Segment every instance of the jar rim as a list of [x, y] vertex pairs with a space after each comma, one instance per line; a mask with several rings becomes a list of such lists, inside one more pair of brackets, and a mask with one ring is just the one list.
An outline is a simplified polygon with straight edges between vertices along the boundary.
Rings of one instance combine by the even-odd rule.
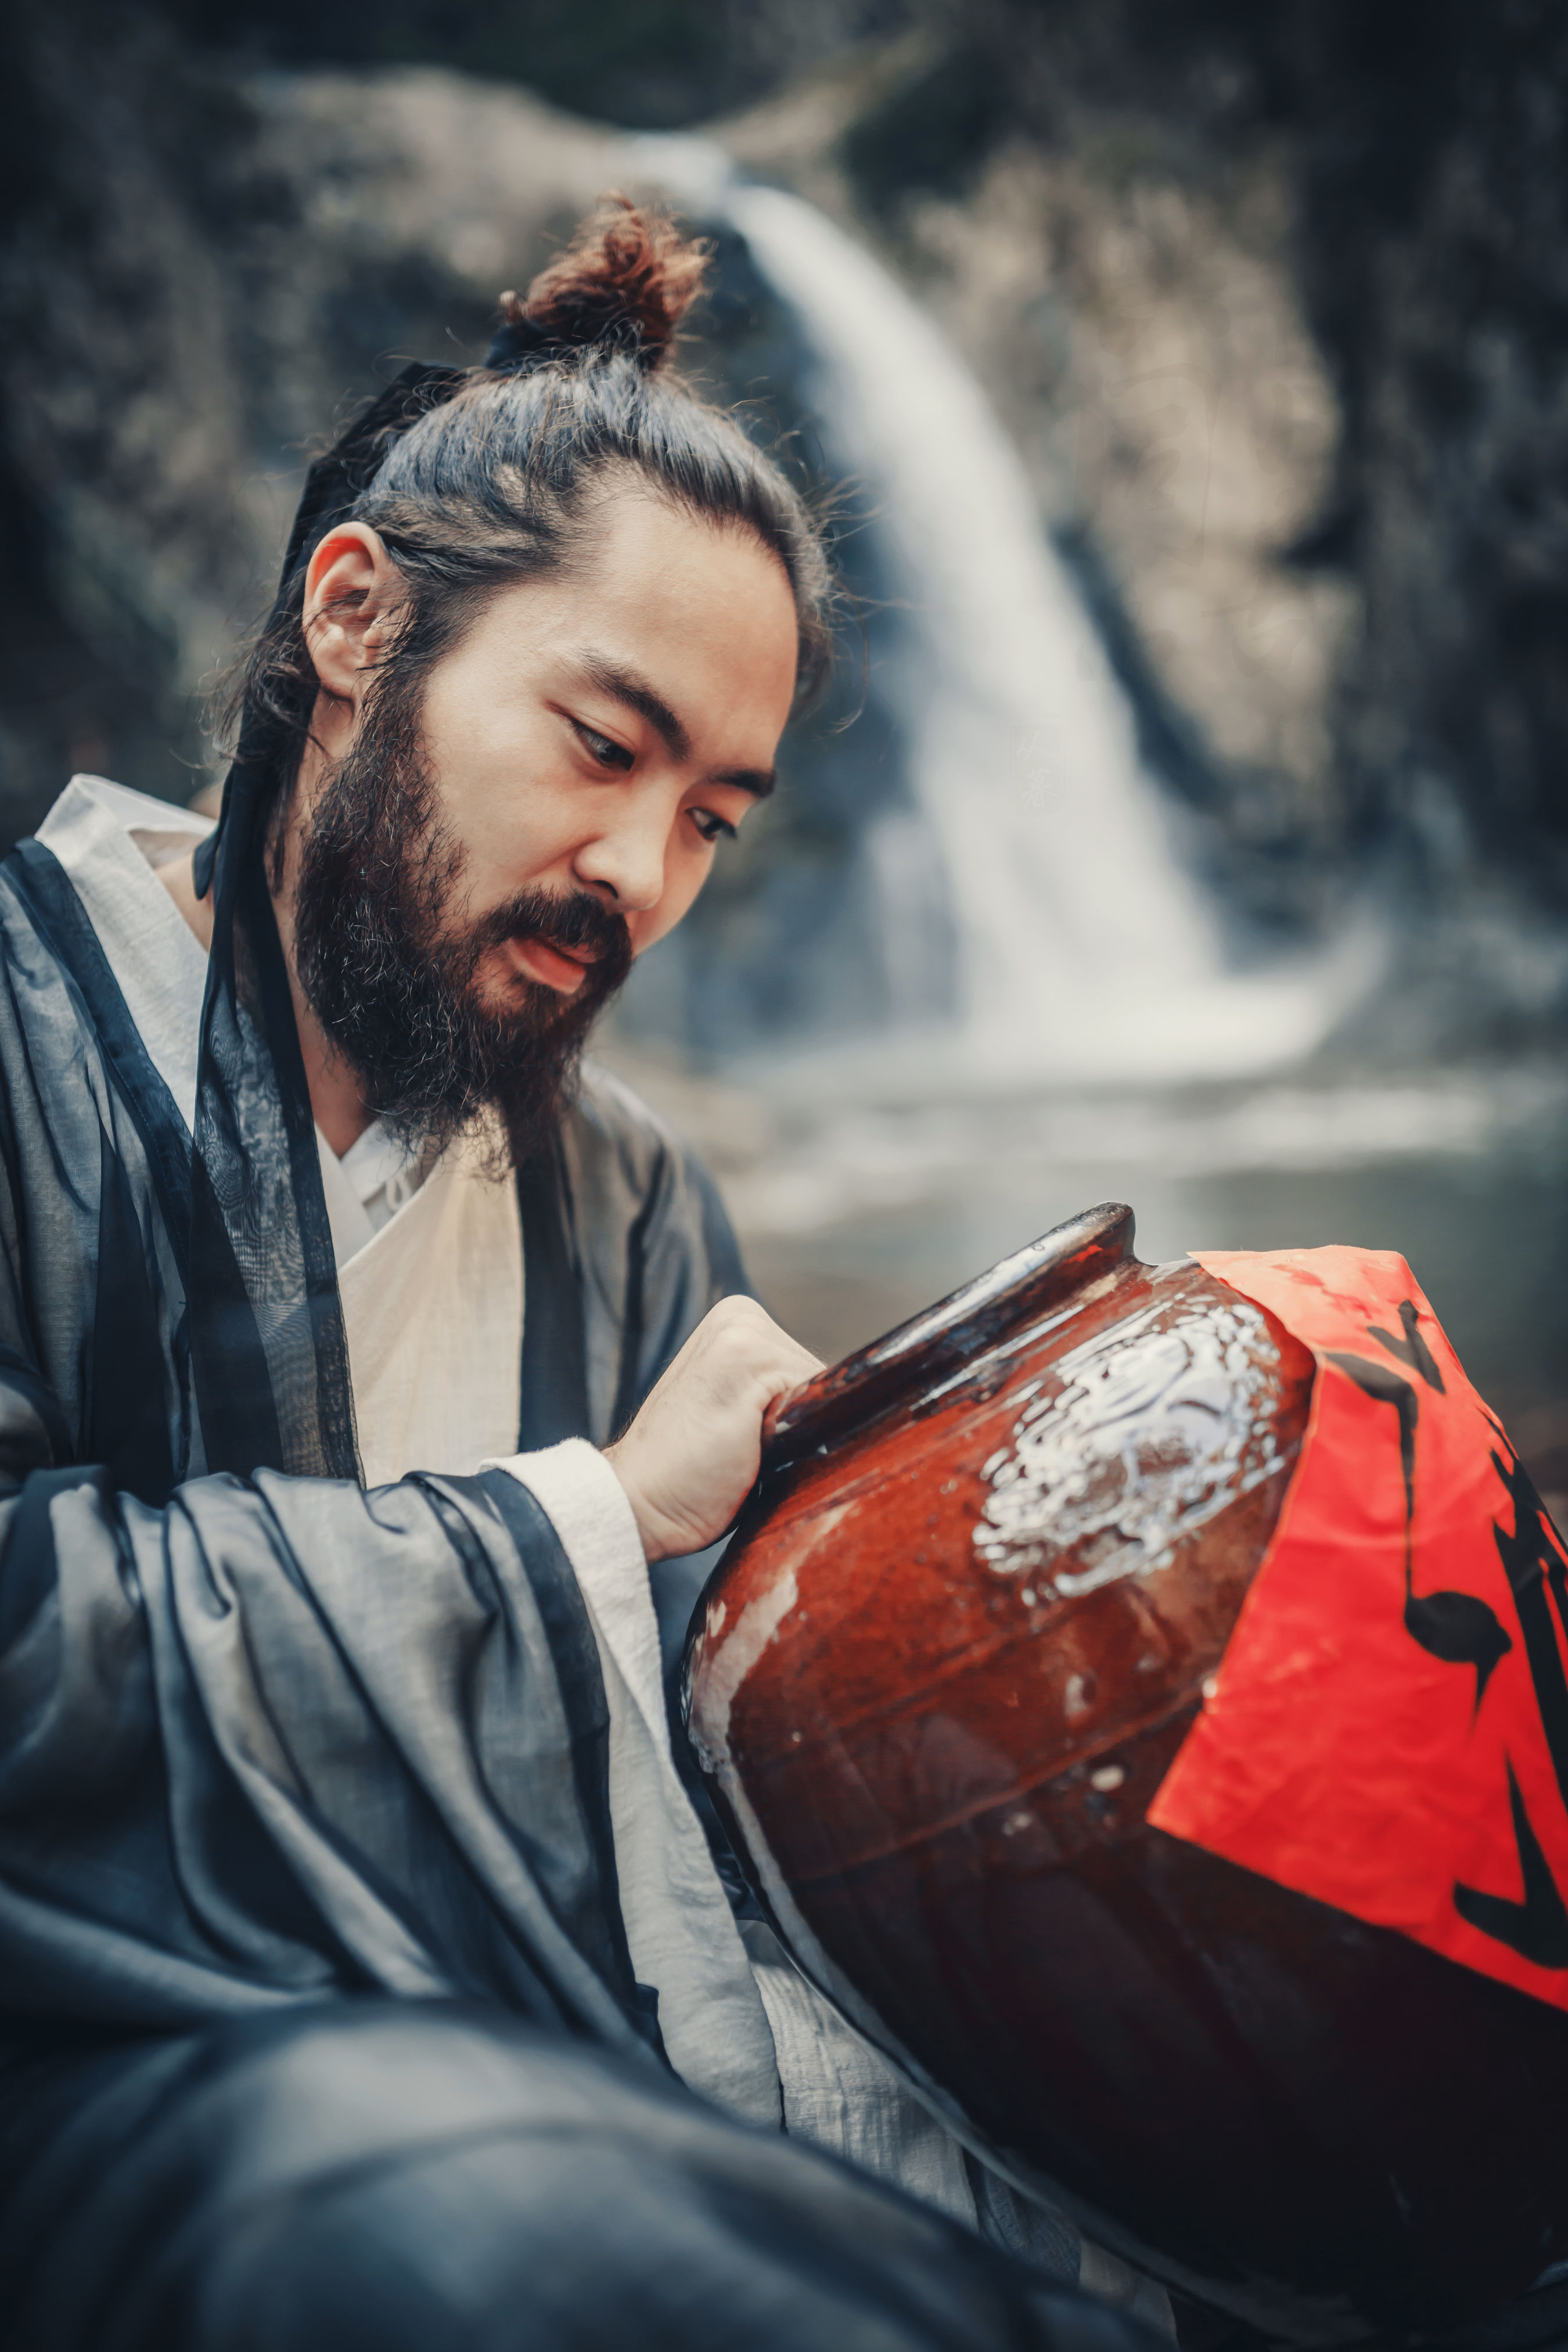
[[920, 1391], [957, 1371], [1028, 1321], [1134, 1260], [1134, 1212], [1126, 1204], [1110, 1202], [1079, 1213], [867, 1346], [837, 1362], [789, 1394], [764, 1423], [762, 1469], [768, 1475], [856, 1432]]

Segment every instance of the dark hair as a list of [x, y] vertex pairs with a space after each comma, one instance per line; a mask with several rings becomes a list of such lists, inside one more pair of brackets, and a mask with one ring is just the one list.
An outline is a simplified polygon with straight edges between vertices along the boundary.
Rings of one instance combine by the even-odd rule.
[[[836, 589], [820, 526], [799, 492], [734, 418], [701, 398], [671, 365], [679, 324], [702, 287], [709, 250], [663, 216], [611, 196], [527, 290], [500, 297], [502, 324], [483, 366], [458, 373], [437, 372], [372, 450], [370, 476], [347, 509], [339, 503], [330, 520], [359, 519], [378, 531], [409, 592], [389, 666], [417, 676], [456, 641], [491, 592], [510, 580], [546, 575], [571, 559], [589, 494], [620, 470], [637, 473], [690, 516], [746, 530], [781, 562], [793, 592], [798, 627], [797, 702], [812, 698], [830, 667]], [[291, 554], [292, 571], [238, 677], [235, 716], [279, 790], [290, 784], [309, 732], [318, 687], [302, 625], [307, 559], [328, 529], [323, 520]]]

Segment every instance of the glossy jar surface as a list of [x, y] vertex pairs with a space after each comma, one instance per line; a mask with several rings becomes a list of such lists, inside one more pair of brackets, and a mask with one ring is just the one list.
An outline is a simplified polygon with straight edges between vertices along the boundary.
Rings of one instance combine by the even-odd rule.
[[1189, 1261], [1149, 1268], [1132, 1258], [1130, 1211], [1092, 1211], [799, 1392], [772, 1433], [760, 1489], [698, 1611], [688, 1662], [688, 1728], [742, 1864], [797, 1962], [982, 2155], [1073, 2209], [1091, 2233], [1187, 2292], [1293, 2341], [1330, 2344], [1448, 2322], [1526, 2286], [1558, 2249], [1563, 2162], [1541, 2163], [1532, 2122], [1556, 2140], [1568, 2084], [1568, 2032], [1546, 2005], [1148, 1827], [1143, 1815], [1198, 1709], [1275, 1527], [1308, 1422], [1313, 1359], [1273, 1318]]

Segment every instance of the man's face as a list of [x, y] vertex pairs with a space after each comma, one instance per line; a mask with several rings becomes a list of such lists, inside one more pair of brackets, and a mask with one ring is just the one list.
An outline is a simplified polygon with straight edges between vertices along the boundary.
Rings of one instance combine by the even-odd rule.
[[[782, 566], [747, 534], [695, 521], [649, 495], [625, 490], [608, 499], [582, 567], [503, 590], [427, 681], [422, 738], [444, 827], [463, 865], [447, 916], [452, 927], [473, 929], [524, 892], [539, 891], [564, 903], [584, 893], [624, 922], [636, 956], [679, 922], [706, 880], [719, 839], [736, 829], [771, 786], [773, 758], [794, 695], [798, 641], [793, 599]], [[515, 997], [521, 979], [571, 999], [584, 986], [587, 949], [563, 954], [542, 938], [513, 938], [487, 948], [473, 976], [478, 994], [498, 1009]]]
[[367, 1104], [413, 1134], [450, 1135], [488, 1102], [501, 1110], [517, 1152], [533, 1148], [552, 1119], [590, 1023], [638, 954], [681, 919], [705, 879], [717, 845], [771, 788], [773, 758], [794, 696], [797, 639], [793, 597], [781, 566], [745, 533], [697, 522], [643, 492], [626, 488], [605, 497], [580, 556], [563, 572], [501, 589], [422, 681], [361, 668], [372, 684], [305, 806], [294, 933], [299, 976], [328, 1036], [363, 1079]]

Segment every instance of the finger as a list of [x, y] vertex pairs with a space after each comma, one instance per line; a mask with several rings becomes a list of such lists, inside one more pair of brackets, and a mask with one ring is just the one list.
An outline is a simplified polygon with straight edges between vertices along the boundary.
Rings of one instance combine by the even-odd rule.
[[761, 1433], [762, 1444], [764, 1449], [774, 1435], [779, 1419], [805, 1382], [798, 1382], [783, 1391], [771, 1401], [763, 1415]]

